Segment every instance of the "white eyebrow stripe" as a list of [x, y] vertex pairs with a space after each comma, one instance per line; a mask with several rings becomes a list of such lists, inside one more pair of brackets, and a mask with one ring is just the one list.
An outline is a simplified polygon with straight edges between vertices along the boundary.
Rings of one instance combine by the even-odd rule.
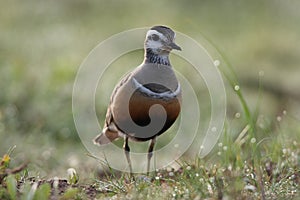
[[161, 33], [155, 30], [150, 30], [148, 31], [147, 32], [146, 37], [147, 39], [150, 35], [157, 34], [161, 39], [166, 40], [166, 37]]
[[161, 42], [150, 40], [148, 40], [146, 44], [146, 47], [148, 47], [152, 49], [158, 49], [162, 47], [162, 46]]
[[134, 78], [132, 78], [133, 83], [136, 88], [142, 93], [147, 94], [145, 95], [150, 96], [154, 98], [166, 99], [170, 99], [174, 98], [178, 96], [181, 90], [181, 87], [179, 81], [178, 84], [177, 88], [173, 93], [172, 91], [168, 91], [160, 93], [155, 92], [145, 87], [141, 84]]

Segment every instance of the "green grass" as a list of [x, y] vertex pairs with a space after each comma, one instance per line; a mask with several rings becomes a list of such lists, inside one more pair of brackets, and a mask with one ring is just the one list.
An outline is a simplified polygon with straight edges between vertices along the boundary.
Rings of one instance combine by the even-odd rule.
[[[270, 127], [268, 121], [260, 115], [259, 110], [252, 115], [241, 88], [234, 90], [234, 86], [239, 84], [226, 76], [242, 106], [243, 112], [234, 118], [228, 118], [221, 138], [211, 154], [203, 159], [195, 158], [193, 162], [184, 158], [177, 161], [180, 167], [176, 169], [169, 167], [152, 172], [150, 176], [135, 173], [134, 178], [127, 174], [110, 169], [103, 173], [96, 173], [89, 178], [87, 173], [81, 167], [77, 172], [73, 170], [67, 174], [67, 178], [54, 178], [46, 179], [37, 175], [32, 175], [31, 171], [26, 168], [19, 170], [10, 166], [14, 148], [9, 149], [1, 161], [0, 175], [1, 179], [0, 194], [0, 199], [46, 199], [50, 198], [73, 199], [105, 198], [128, 199], [227, 199], [296, 199], [300, 197], [298, 189], [300, 183], [299, 156], [300, 150], [299, 137], [299, 127], [296, 119], [285, 112], [272, 123], [274, 127]], [[235, 127], [237, 123], [245, 125], [242, 129]], [[238, 134], [232, 134], [233, 130], [239, 130]], [[82, 182], [78, 177], [84, 177]]]
[[[0, 157], [7, 155], [0, 164], [0, 199], [48, 199], [48, 197], [66, 199], [88, 199], [92, 197], [102, 198], [131, 199], [145, 198], [154, 199], [299, 199], [299, 151], [300, 147], [299, 102], [299, 63], [300, 41], [299, 14], [300, 4], [297, 0], [285, 1], [195, 1], [186, 2], [177, 0], [159, 2], [133, 1], [123, 4], [118, 1], [55, 1], [39, 2], [29, 0], [25, 2], [3, 1], [0, 9]], [[227, 67], [220, 66], [225, 80], [228, 106], [226, 122], [222, 136], [211, 153], [202, 160], [186, 155], [177, 161], [180, 167], [175, 169], [168, 167], [146, 177], [141, 174], [135, 175], [135, 182], [127, 174], [111, 170], [103, 174], [101, 164], [95, 159], [88, 156], [77, 135], [72, 116], [72, 89], [75, 76], [80, 64], [91, 50], [101, 41], [114, 34], [132, 28], [150, 26], [156, 24], [165, 24], [200, 41], [209, 40], [209, 45], [202, 44], [217, 57], [222, 57]], [[96, 108], [100, 123], [102, 124], [111, 89], [122, 74], [140, 63], [141, 52], [134, 52], [122, 57], [113, 63], [97, 94]], [[205, 83], [191, 70], [185, 68], [186, 62], [172, 55], [175, 68], [192, 82], [199, 98], [202, 117], [209, 118], [209, 95], [205, 88]], [[75, 168], [77, 176], [71, 176], [66, 172], [70, 168]], [[142, 17], [136, 17], [143, 7]], [[239, 85], [239, 90], [234, 90], [235, 85]], [[207, 125], [203, 122], [202, 130]]]
[[[101, 198], [134, 199], [202, 199], [212, 198], [213, 199], [231, 198], [244, 199], [295, 199], [299, 198], [299, 192], [298, 190], [300, 181], [299, 160], [299, 152], [300, 146], [297, 142], [297, 138], [286, 136], [276, 135], [271, 138], [260, 141], [254, 141], [249, 138], [243, 142], [237, 141], [225, 134], [212, 154], [208, 159], [197, 159], [193, 162], [184, 162], [178, 161], [181, 167], [175, 170], [169, 167], [154, 172], [148, 177], [141, 174], [135, 174], [135, 181], [127, 176], [129, 174], [110, 171], [100, 177], [95, 176], [89, 180], [80, 181], [77, 183], [69, 179], [59, 179], [56, 187], [54, 186], [55, 178], [47, 180], [37, 176], [28, 176], [32, 172], [22, 171], [16, 174], [7, 176], [3, 181], [0, 187], [0, 195], [1, 199], [39, 199], [49, 197], [51, 191], [51, 196], [58, 197], [62, 199], [87, 199], [93, 197]], [[77, 171], [80, 177], [85, 172]], [[258, 160], [257, 156], [258, 150], [261, 156]], [[276, 137], [285, 138], [280, 140]], [[10, 165], [4, 167], [8, 169]]]

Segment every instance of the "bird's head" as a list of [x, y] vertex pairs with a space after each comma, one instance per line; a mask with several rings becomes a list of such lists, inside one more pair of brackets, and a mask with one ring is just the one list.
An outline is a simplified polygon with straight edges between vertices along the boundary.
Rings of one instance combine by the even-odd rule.
[[174, 42], [175, 38], [175, 32], [171, 29], [165, 26], [153, 26], [147, 33], [145, 43], [145, 49], [150, 50], [154, 53], [157, 54], [169, 54], [173, 49], [180, 50], [182, 49]]

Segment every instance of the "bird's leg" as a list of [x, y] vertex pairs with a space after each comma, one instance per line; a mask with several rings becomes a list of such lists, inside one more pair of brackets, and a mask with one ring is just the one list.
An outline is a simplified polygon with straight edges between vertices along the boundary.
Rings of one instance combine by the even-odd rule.
[[153, 155], [153, 150], [155, 145], [156, 139], [157, 138], [153, 138], [150, 143], [148, 150], [148, 156], [147, 171], [147, 175], [149, 175], [150, 165], [150, 161]]
[[124, 149], [125, 154], [128, 164], [130, 172], [131, 177], [133, 175], [132, 170], [132, 168], [130, 156], [130, 149], [128, 143], [128, 138], [129, 140], [128, 136], [125, 136], [124, 141], [123, 149]]

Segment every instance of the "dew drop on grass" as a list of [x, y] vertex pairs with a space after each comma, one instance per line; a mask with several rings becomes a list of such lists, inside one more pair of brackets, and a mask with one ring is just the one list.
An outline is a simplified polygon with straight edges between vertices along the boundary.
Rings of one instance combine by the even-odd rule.
[[283, 148], [285, 149], [282, 149], [282, 153], [285, 154], [287, 153], [287, 149]]
[[282, 115], [284, 115], [288, 114], [287, 113], [286, 109], [285, 111], [284, 109], [282, 113], [284, 114]]
[[239, 119], [241, 116], [242, 115], [238, 112], [235, 114], [235, 118]]
[[215, 60], [214, 63], [214, 64], [217, 68], [220, 64], [220, 61], [219, 60]]
[[253, 144], [256, 143], [256, 138], [251, 138], [250, 142]]
[[220, 151], [216, 154], [220, 156], [221, 156], [222, 153]]
[[277, 116], [277, 118], [276, 118], [279, 123], [282, 119], [282, 117], [281, 116]]
[[239, 85], [235, 85], [234, 88], [235, 91], [239, 91], [240, 90], [240, 86]]
[[221, 147], [224, 145], [220, 142], [219, 144], [218, 142], [218, 146]]
[[228, 147], [226, 146], [224, 146], [223, 149], [225, 151], [227, 151]]

